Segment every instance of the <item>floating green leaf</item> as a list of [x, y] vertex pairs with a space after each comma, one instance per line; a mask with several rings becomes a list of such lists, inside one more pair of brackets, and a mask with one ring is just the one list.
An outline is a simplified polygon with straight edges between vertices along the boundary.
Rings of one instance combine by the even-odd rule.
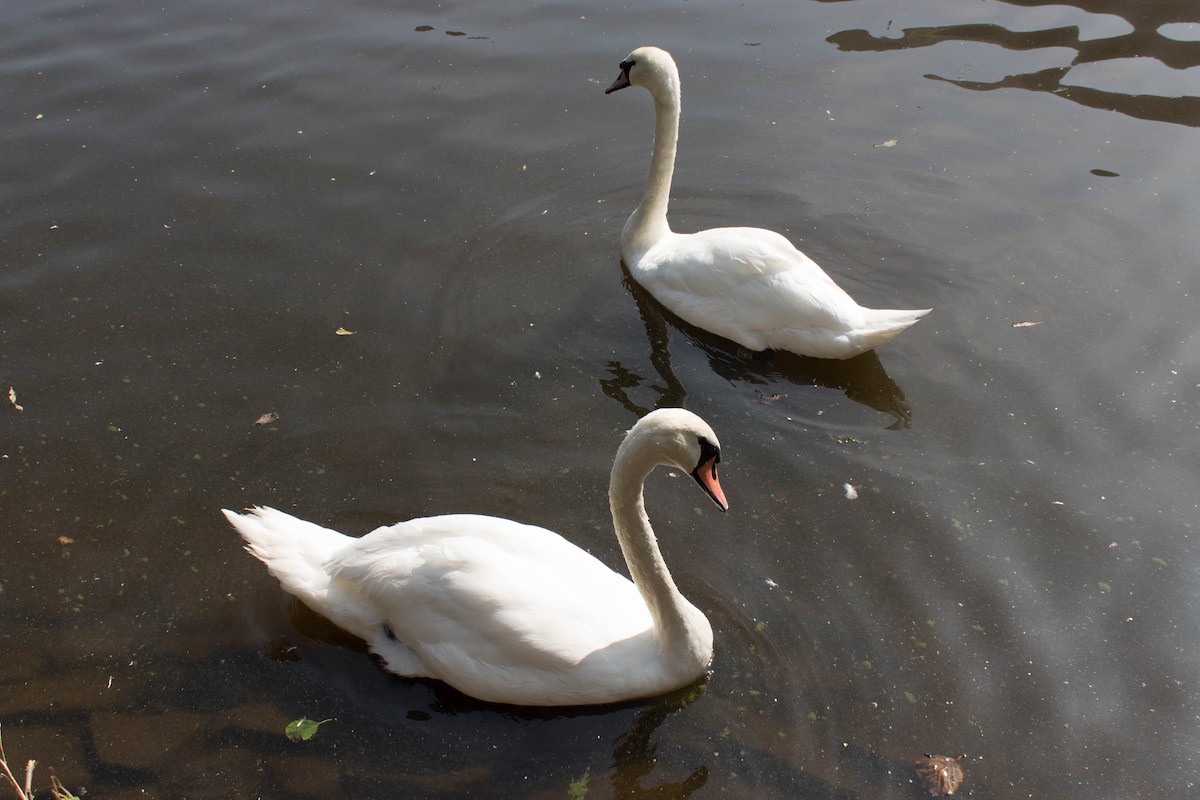
[[314, 736], [321, 725], [333, 720], [329, 719], [318, 721], [308, 719], [303, 717], [289, 723], [286, 728], [285, 732], [288, 738], [293, 741], [306, 741], [310, 739]]

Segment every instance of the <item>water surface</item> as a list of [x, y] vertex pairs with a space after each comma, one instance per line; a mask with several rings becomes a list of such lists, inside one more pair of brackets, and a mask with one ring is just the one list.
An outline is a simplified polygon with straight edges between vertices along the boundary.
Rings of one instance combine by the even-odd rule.
[[[1197, 797], [1200, 413], [1200, 227], [1200, 11], [1179, 0], [1040, 2], [653, 2], [617, 10], [586, 4], [276, 3], [260, 8], [216, 0], [152, 7], [122, 0], [102, 5], [49, 1], [5, 8], [0, 129], [0, 380], [24, 409], [0, 408], [0, 507], [9, 527], [0, 564], [0, 714], [7, 754], [99, 797], [641, 797], [917, 798], [911, 763], [923, 753], [968, 754], [963, 795], [994, 798]], [[678, 584], [714, 621], [718, 652], [708, 679], [675, 697], [596, 710], [531, 711], [482, 705], [435, 683], [394, 679], [320, 618], [292, 602], [242, 548], [216, 509], [264, 502], [355, 535], [408, 516], [470, 510], [550, 526], [619, 568], [604, 496], [612, 453], [639, 413], [663, 404], [692, 408], [721, 435], [729, 515], [666, 471], [650, 480], [647, 502]], [[784, 231], [864, 304], [936, 309], [886, 348], [848, 362], [748, 359], [729, 343], [677, 322], [623, 277], [616, 240], [646, 177], [652, 109], [644, 92], [602, 93], [630, 49], [649, 42], [673, 51], [683, 73], [684, 115], [671, 219], [678, 230], [747, 223]], [[289, 743], [282, 728], [298, 717], [333, 718], [310, 743]]]

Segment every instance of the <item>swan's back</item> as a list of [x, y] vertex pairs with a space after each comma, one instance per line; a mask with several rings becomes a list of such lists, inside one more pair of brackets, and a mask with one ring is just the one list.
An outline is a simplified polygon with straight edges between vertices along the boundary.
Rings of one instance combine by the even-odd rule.
[[[614, 685], [625, 685], [649, 651], [657, 650], [651, 618], [634, 583], [553, 532], [503, 519], [462, 514], [417, 519], [372, 532], [340, 557], [332, 576], [336, 584], [354, 588], [418, 656], [431, 675], [482, 699], [525, 704], [591, 703], [611, 698]], [[390, 645], [380, 640], [378, 650], [384, 655]]]
[[[510, 642], [533, 643], [554, 659], [578, 660], [601, 639], [612, 640], [634, 634], [650, 626], [650, 617], [633, 583], [557, 534], [543, 528], [494, 517], [474, 515], [449, 515], [414, 519], [372, 531], [341, 552], [330, 568], [333, 580], [355, 586], [363, 597], [379, 607], [391, 623], [409, 632], [410, 639], [433, 642], [445, 637], [448, 627], [455, 627], [461, 639], [495, 640], [502, 649]], [[597, 607], [596, 598], [605, 598], [604, 607]]]
[[670, 233], [628, 264], [633, 277], [670, 310], [688, 322], [729, 339], [753, 351], [777, 349], [818, 357], [845, 358], [884, 344], [929, 311], [874, 309], [862, 307], [814, 262], [781, 235], [766, 229], [738, 227], [711, 229], [692, 234]]

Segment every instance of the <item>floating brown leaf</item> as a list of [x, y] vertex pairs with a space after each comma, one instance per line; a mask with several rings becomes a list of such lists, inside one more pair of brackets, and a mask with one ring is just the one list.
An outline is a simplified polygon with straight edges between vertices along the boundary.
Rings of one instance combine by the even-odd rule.
[[62, 545], [69, 545], [75, 543], [75, 540], [68, 536], [64, 535], [57, 536], [57, 541]]
[[268, 412], [263, 414], [256, 420], [255, 424], [260, 426], [270, 424], [275, 422], [279, 419], [279, 415], [275, 412]]
[[1013, 328], [1023, 328], [1036, 326], [1042, 323], [1039, 321], [1027, 321], [1014, 323], [1012, 325]]
[[338, 336], [346, 336], [355, 335], [356, 332], [348, 330], [343, 327], [339, 327], [335, 332]]
[[963, 770], [958, 763], [965, 755], [953, 757], [927, 754], [914, 763], [915, 770], [922, 787], [935, 797], [954, 795], [962, 783], [964, 776]]

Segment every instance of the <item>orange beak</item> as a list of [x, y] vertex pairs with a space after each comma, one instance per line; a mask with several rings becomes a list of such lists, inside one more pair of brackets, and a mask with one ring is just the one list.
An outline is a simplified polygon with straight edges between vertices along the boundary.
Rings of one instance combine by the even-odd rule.
[[715, 456], [700, 464], [692, 474], [695, 479], [722, 511], [727, 511], [729, 506], [717, 476], [717, 457]]

